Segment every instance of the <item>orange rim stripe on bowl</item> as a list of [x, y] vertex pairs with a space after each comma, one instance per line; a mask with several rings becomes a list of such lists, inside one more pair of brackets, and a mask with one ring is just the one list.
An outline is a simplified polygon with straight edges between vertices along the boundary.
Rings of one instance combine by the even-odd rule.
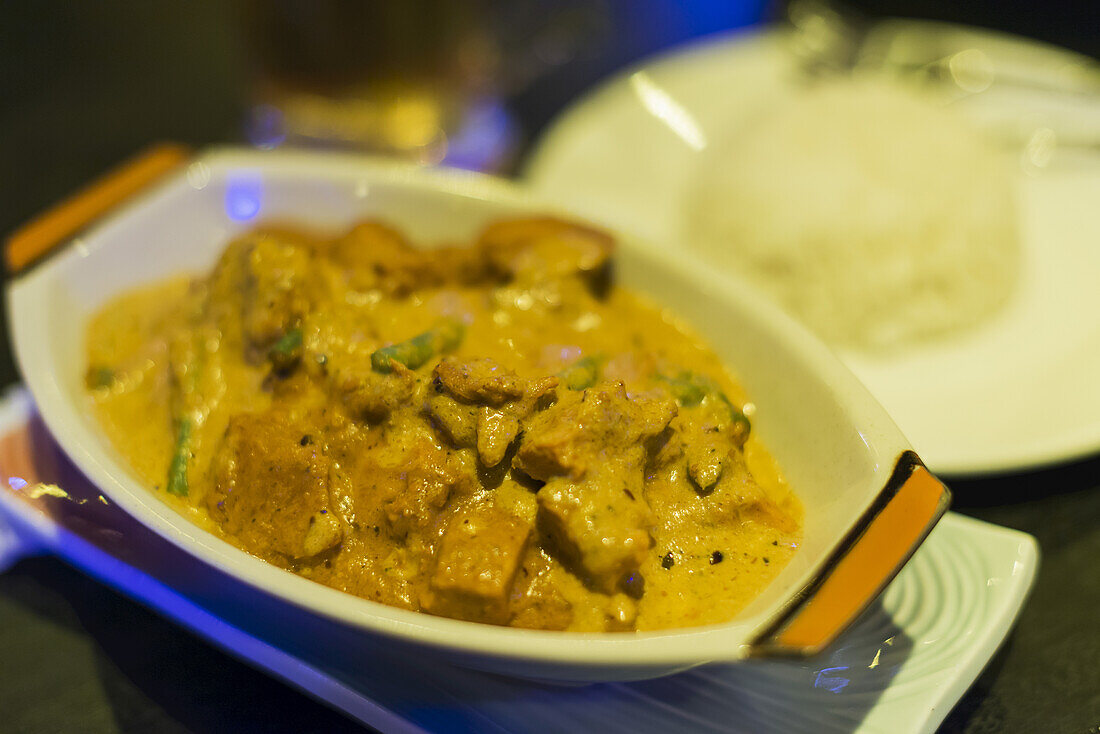
[[5, 259], [9, 274], [15, 274], [50, 252], [60, 243], [130, 197], [180, 166], [190, 158], [191, 154], [187, 148], [177, 144], [163, 143], [152, 146], [101, 177], [70, 197], [44, 212], [8, 236], [5, 248]]
[[946, 511], [950, 503], [950, 491], [928, 471], [913, 452], [906, 451], [898, 460], [892, 476], [880, 496], [826, 564], [823, 573], [799, 596], [797, 601], [759, 636], [752, 646], [752, 655], [812, 655], [828, 645], [864, 611], [894, 577]]

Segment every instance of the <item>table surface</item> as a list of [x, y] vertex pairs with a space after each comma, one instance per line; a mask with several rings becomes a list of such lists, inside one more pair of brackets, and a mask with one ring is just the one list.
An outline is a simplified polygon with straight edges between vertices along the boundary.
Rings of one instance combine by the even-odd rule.
[[[0, 114], [0, 228], [3, 233], [150, 141], [171, 138], [196, 144], [237, 139], [245, 110], [246, 61], [231, 32], [230, 4], [200, 3], [193, 14], [167, 5], [114, 1], [89, 5], [56, 1], [6, 7], [0, 21], [0, 59], [6, 70]], [[0, 703], [4, 731], [169, 732], [335, 732], [360, 730], [345, 718], [236, 661], [51, 557], [24, 559], [0, 577]], [[943, 732], [1100, 732], [1100, 570], [1100, 457], [1038, 472], [992, 478], [951, 481], [956, 511], [1035, 535], [1043, 555], [1036, 585], [1013, 633], [942, 727]], [[569, 85], [560, 78], [515, 101], [528, 134], [545, 122], [548, 96]], [[17, 380], [6, 338], [0, 339], [0, 386]]]

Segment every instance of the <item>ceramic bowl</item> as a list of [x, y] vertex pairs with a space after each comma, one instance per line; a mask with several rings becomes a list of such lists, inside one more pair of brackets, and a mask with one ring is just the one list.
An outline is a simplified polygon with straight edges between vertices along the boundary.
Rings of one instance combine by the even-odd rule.
[[514, 629], [471, 623], [388, 607], [328, 588], [266, 563], [189, 522], [137, 477], [100, 429], [83, 387], [85, 326], [90, 316], [114, 295], [175, 273], [208, 271], [229, 239], [264, 220], [300, 221], [315, 227], [338, 229], [366, 216], [383, 216], [421, 243], [471, 239], [488, 221], [505, 216], [554, 211], [510, 183], [470, 173], [413, 167], [345, 155], [220, 149], [189, 158], [147, 187], [119, 185], [141, 160], [35, 223], [31, 238], [14, 237], [8, 255], [11, 266], [24, 266], [50, 237], [42, 232], [65, 233], [124, 194], [126, 198], [10, 281], [8, 292], [11, 335], [22, 374], [54, 439], [103, 494], [144, 525], [226, 575], [353, 633], [350, 638], [505, 674], [559, 681], [625, 680], [657, 676], [711, 662], [731, 662], [754, 656], [814, 654], [825, 647], [863, 611], [897, 572], [946, 509], [950, 493], [923, 466], [888, 415], [829, 350], [749, 288], [716, 273], [668, 244], [621, 237], [615, 266], [619, 283], [645, 293], [692, 324], [709, 342], [743, 384], [756, 407], [754, 428], [775, 456], [805, 507], [804, 544], [767, 590], [730, 622], [708, 627], [640, 633], [577, 634]]

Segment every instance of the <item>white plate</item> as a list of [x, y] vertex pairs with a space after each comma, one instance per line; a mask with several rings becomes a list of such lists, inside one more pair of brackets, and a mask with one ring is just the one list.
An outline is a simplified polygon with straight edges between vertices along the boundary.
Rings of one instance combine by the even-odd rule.
[[[547, 686], [454, 668], [411, 655], [402, 659], [366, 657], [353, 648], [322, 644], [314, 621], [295, 608], [240, 584], [224, 584], [221, 574], [134, 522], [117, 507], [100, 503], [98, 491], [66, 466], [59, 472], [72, 502], [45, 496], [32, 506], [0, 484], [0, 570], [23, 554], [46, 551], [55, 554], [230, 653], [361, 722], [384, 732], [456, 731], [653, 733], [707, 731], [797, 734], [801, 732], [934, 732], [984, 667], [1008, 633], [1030, 589], [1038, 564], [1038, 548], [1032, 536], [949, 513], [868, 613], [821, 657], [795, 662], [766, 661], [710, 666], [653, 681], [573, 687]], [[0, 401], [0, 437], [24, 427], [32, 409], [28, 394], [21, 390]], [[34, 508], [49, 510], [56, 523]], [[0, 463], [5, 485], [10, 472]], [[47, 440], [44, 452], [57, 451]]]
[[[875, 359], [846, 351], [840, 355], [886, 407], [932, 470], [947, 474], [972, 474], [1022, 469], [1084, 456], [1100, 448], [1100, 194], [1100, 98], [995, 86], [966, 100], [964, 110], [1004, 130], [1019, 124], [1049, 124], [1080, 142], [1093, 141], [1092, 151], [1059, 149], [1044, 169], [1020, 168], [1020, 220], [1026, 266], [1014, 302], [994, 320], [961, 338], [934, 343], [896, 357]], [[672, 53], [611, 80], [564, 114], [540, 143], [526, 171], [526, 179], [539, 193], [599, 221], [666, 243], [682, 238], [681, 203], [710, 142], [777, 95], [790, 93], [796, 71], [778, 32], [722, 37]], [[1069, 66], [1081, 71], [1079, 56], [999, 35], [942, 26], [908, 24], [906, 30], [958, 48], [981, 47], [998, 67], [1011, 64], [1014, 78], [1027, 76], [1035, 87], [1062, 84]]]

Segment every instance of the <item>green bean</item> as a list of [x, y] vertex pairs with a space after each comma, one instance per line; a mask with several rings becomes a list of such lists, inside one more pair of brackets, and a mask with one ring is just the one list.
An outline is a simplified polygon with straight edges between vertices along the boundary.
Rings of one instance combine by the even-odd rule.
[[285, 333], [271, 348], [271, 352], [285, 356], [289, 356], [296, 350], [302, 346], [302, 332], [300, 328], [292, 328]]
[[85, 377], [86, 386], [90, 389], [95, 389], [109, 387], [114, 383], [115, 377], [115, 372], [111, 368], [104, 366], [89, 367]]
[[743, 442], [751, 430], [750, 420], [734, 405], [720, 388], [709, 377], [685, 370], [674, 377], [658, 374], [657, 379], [664, 383], [681, 406], [689, 407], [701, 404], [705, 401], [716, 401], [720, 403], [727, 414], [727, 418], [735, 435]]
[[716, 389], [712, 382], [708, 378], [689, 371], [682, 371], [675, 377], [658, 374], [657, 379], [664, 383], [681, 406], [689, 407], [701, 403], [708, 394]]
[[184, 417], [177, 422], [177, 436], [176, 445], [169, 469], [167, 489], [168, 493], [177, 496], [187, 496], [189, 492], [188, 477], [188, 462], [190, 457], [191, 443], [192, 422], [190, 418]]
[[292, 328], [285, 333], [269, 349], [268, 356], [277, 369], [286, 369], [292, 366], [300, 358], [303, 341], [303, 335], [300, 328]]
[[723, 392], [719, 391], [715, 394], [728, 410], [731, 428], [736, 438], [742, 446], [749, 435], [751, 431], [751, 423], [741, 410], [736, 407]]
[[465, 324], [455, 319], [444, 319], [432, 329], [408, 339], [374, 351], [371, 356], [372, 369], [377, 372], [387, 374], [393, 372], [395, 362], [411, 369], [417, 369], [439, 354], [453, 350], [460, 344], [465, 332]]
[[602, 359], [598, 356], [584, 356], [558, 373], [558, 375], [565, 387], [571, 390], [582, 390], [594, 385], [598, 378], [599, 369]]
[[199, 331], [193, 331], [187, 338], [193, 351], [185, 355], [185, 369], [176, 373], [175, 394], [172, 409], [176, 430], [176, 441], [168, 473], [166, 491], [170, 494], [183, 497], [189, 495], [188, 467], [191, 456], [193, 433], [203, 420], [202, 399], [200, 393], [200, 374], [206, 367], [206, 354], [205, 345]]

